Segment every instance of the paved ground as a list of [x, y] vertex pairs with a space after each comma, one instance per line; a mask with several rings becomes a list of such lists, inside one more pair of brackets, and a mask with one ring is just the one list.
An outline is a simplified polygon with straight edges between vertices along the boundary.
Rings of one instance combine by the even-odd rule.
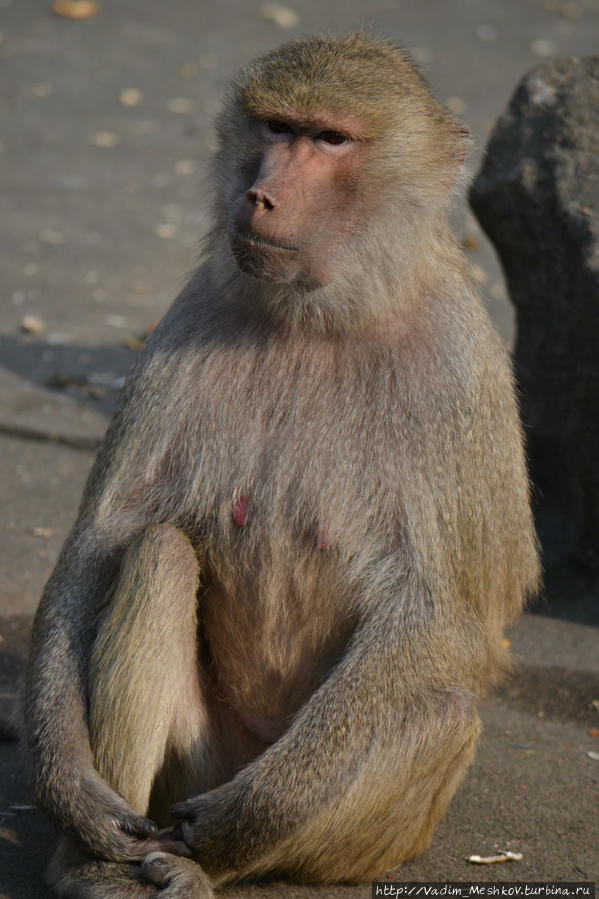
[[[477, 144], [473, 168], [490, 128], [522, 73], [546, 55], [588, 55], [599, 47], [599, 1], [485, 0], [331, 0], [327, 5], [311, 0], [293, 3], [300, 25], [288, 31], [261, 18], [259, 3], [238, 0], [104, 1], [100, 16], [76, 23], [52, 15], [50, 2], [0, 0], [0, 116], [0, 238], [3, 272], [0, 312], [0, 500], [4, 511], [0, 529], [0, 711], [11, 704], [25, 651], [32, 613], [75, 511], [95, 441], [103, 432], [121, 378], [135, 355], [135, 340], [161, 315], [195, 259], [197, 241], [207, 223], [202, 176], [212, 143], [211, 121], [227, 78], [244, 61], [293, 35], [324, 29], [345, 30], [365, 23], [413, 48], [437, 94], [469, 122]], [[587, 732], [599, 726], [599, 624], [575, 607], [527, 615], [512, 637], [521, 662], [517, 678], [484, 706], [485, 736], [475, 766], [425, 856], [401, 870], [399, 877], [412, 880], [599, 880], [599, 762], [587, 754], [599, 751], [599, 740]], [[51, 847], [50, 831], [28, 804], [16, 744], [0, 744], [0, 897], [44, 897], [43, 872]], [[494, 319], [508, 342], [512, 336], [512, 316], [493, 256], [470, 216], [460, 209], [455, 216]], [[233, 896], [367, 896], [368, 886], [315, 890], [276, 884], [228, 891]], [[523, 862], [477, 869], [464, 862], [466, 854], [489, 854], [500, 847], [523, 851]], [[20, 325], [30, 316], [38, 333], [23, 335]]]

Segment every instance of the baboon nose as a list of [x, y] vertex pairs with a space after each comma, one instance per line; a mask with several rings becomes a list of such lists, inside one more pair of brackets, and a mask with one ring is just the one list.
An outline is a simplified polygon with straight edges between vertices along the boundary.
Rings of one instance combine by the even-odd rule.
[[270, 196], [262, 188], [253, 188], [247, 191], [246, 196], [249, 203], [252, 207], [260, 208], [267, 211], [272, 211], [275, 207], [274, 199]]

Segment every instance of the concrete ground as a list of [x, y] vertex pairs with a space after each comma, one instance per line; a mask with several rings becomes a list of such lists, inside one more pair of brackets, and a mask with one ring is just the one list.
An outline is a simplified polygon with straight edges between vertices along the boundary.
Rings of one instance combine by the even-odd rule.
[[[476, 143], [472, 164], [474, 170], [491, 126], [523, 72], [548, 56], [589, 55], [599, 48], [599, 1], [517, 0], [341, 0], [293, 2], [299, 23], [290, 30], [264, 18], [258, 0], [169, 0], [103, 0], [100, 14], [87, 21], [71, 21], [52, 14], [50, 0], [0, 0], [0, 236], [3, 300], [0, 306], [0, 503], [0, 715], [13, 704], [35, 606], [73, 517], [95, 444], [105, 428], [120, 381], [134, 357], [139, 336], [161, 316], [197, 256], [196, 245], [207, 223], [203, 174], [213, 142], [211, 123], [227, 79], [243, 62], [292, 36], [325, 29], [342, 31], [365, 24], [413, 49], [437, 95], [470, 123]], [[403, 880], [599, 880], [599, 739], [588, 732], [599, 727], [599, 621], [573, 603], [571, 607], [544, 607], [526, 616], [511, 637], [520, 661], [516, 677], [484, 705], [485, 735], [475, 764], [425, 855], [396, 873]], [[53, 842], [50, 830], [29, 804], [16, 743], [0, 743], [0, 898], [48, 896], [42, 876]], [[513, 338], [513, 319], [493, 254], [470, 215], [460, 208], [455, 217], [492, 315], [507, 341]], [[271, 884], [227, 890], [230, 896], [368, 896], [370, 886], [317, 889]], [[500, 848], [523, 852], [523, 861], [477, 868], [464, 860], [469, 854], [491, 854]]]

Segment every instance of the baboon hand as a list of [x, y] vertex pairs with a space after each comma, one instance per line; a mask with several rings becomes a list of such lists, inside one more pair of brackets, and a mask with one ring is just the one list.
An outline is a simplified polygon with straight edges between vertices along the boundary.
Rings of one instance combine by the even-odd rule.
[[182, 840], [177, 839], [171, 828], [160, 832], [155, 823], [134, 811], [125, 800], [98, 777], [84, 778], [78, 801], [78, 806], [68, 830], [72, 830], [81, 843], [96, 856], [110, 861], [138, 861], [155, 850], [178, 855], [190, 855], [189, 849]]
[[207, 848], [210, 841], [215, 832], [221, 832], [234, 817], [232, 803], [235, 803], [236, 790], [228, 783], [208, 793], [202, 794], [179, 803], [171, 807], [171, 815], [179, 822], [175, 825], [174, 834], [180, 835], [195, 856]]
[[206, 802], [206, 797], [200, 795], [179, 803], [171, 807], [171, 815], [178, 822], [174, 828], [174, 832], [180, 836], [191, 850], [196, 850], [200, 848], [202, 833], [205, 833], [205, 821], [209, 803]]

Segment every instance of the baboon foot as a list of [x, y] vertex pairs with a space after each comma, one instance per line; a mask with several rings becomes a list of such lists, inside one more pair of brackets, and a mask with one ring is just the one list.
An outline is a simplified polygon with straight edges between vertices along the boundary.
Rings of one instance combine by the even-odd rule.
[[214, 893], [210, 879], [205, 873], [200, 866], [189, 860], [162, 852], [154, 852], [145, 857], [142, 863], [142, 876], [151, 883], [161, 888], [156, 895], [156, 899], [212, 899]]

